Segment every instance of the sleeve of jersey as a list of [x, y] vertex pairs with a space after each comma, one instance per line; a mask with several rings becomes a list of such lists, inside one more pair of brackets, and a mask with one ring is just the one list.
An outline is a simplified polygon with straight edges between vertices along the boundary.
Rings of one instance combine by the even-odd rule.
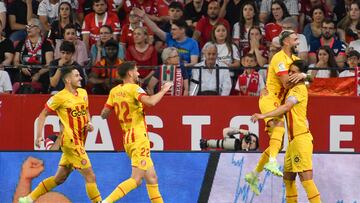
[[81, 34], [88, 34], [90, 33], [89, 26], [88, 24], [90, 20], [89, 16], [85, 16], [82, 27], [82, 31]]
[[148, 94], [146, 94], [146, 93], [140, 86], [136, 85], [135, 87], [134, 85], [134, 89], [133, 91], [135, 95], [134, 96], [137, 100], [141, 102], [141, 97]]
[[113, 21], [113, 23], [112, 27], [114, 31], [113, 34], [120, 34], [121, 29], [120, 22], [117, 16], [116, 15], [112, 15]]
[[296, 86], [291, 89], [290, 89], [286, 100], [292, 102], [294, 104], [296, 104], [302, 101], [303, 100], [303, 96], [302, 93], [301, 88], [298, 87], [300, 86]]
[[60, 98], [58, 96], [54, 95], [55, 96], [50, 97], [47, 102], [46, 101], [45, 108], [50, 112], [55, 112], [56, 110], [59, 106], [61, 102], [60, 103]]
[[280, 60], [276, 60], [273, 64], [274, 65], [274, 69], [277, 76], [279, 76], [283, 75], [288, 74], [288, 69], [286, 67], [285, 62]]

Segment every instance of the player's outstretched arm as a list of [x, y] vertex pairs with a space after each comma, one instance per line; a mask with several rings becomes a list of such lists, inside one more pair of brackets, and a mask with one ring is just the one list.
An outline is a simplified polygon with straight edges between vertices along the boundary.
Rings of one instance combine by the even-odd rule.
[[287, 100], [286, 103], [280, 106], [276, 109], [270, 112], [264, 114], [260, 114], [256, 113], [252, 115], [251, 120], [253, 122], [255, 122], [262, 119], [272, 117], [276, 117], [281, 116], [287, 112], [291, 110], [291, 108], [296, 104], [291, 101], [292, 100]]
[[166, 82], [162, 87], [160, 91], [156, 94], [151, 96], [145, 95], [140, 98], [140, 100], [144, 105], [149, 106], [155, 106], [161, 99], [169, 90], [172, 87], [173, 83], [171, 82]]
[[40, 148], [40, 145], [43, 140], [44, 142], [44, 139], [42, 135], [42, 129], [43, 129], [46, 117], [49, 115], [49, 112], [45, 107], [41, 112], [38, 118], [38, 120], [36, 132], [36, 138], [35, 143], [36, 147]]

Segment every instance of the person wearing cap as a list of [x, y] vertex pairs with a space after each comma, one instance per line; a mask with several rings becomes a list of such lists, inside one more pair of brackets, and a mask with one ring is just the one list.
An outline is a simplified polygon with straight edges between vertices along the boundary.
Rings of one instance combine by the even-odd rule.
[[[306, 78], [306, 74], [297, 73], [290, 76], [288, 74], [289, 67], [294, 61], [300, 59], [294, 55], [295, 48], [299, 43], [297, 34], [292, 31], [282, 31], [279, 38], [282, 49], [273, 56], [268, 69], [268, 73], [265, 90], [262, 93], [259, 100], [259, 106], [261, 113], [266, 113], [274, 110], [279, 106], [280, 106], [284, 98], [285, 91], [290, 85], [295, 83], [302, 79]], [[251, 173], [246, 174], [245, 179], [249, 184], [251, 189], [257, 194], [259, 194], [258, 183], [258, 175], [264, 169], [274, 174], [274, 175], [282, 177], [283, 173], [279, 170], [279, 166], [277, 162], [276, 158], [281, 148], [283, 137], [285, 131], [283, 117], [279, 116], [265, 119], [266, 130], [270, 137], [269, 146], [262, 154], [255, 169]]]
[[104, 45], [105, 51], [105, 56], [100, 61], [95, 64], [95, 67], [93, 67], [89, 76], [89, 84], [92, 94], [108, 94], [111, 88], [115, 86], [121, 82], [119, 78], [118, 72], [117, 70], [119, 65], [120, 65], [124, 62], [117, 57], [119, 49], [117, 41], [113, 39], [109, 39]]

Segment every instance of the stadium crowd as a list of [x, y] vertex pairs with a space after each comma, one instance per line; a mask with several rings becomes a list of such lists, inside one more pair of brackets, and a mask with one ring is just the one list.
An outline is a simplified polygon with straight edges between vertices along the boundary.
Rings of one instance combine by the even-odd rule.
[[[5, 0], [0, 3], [0, 93], [49, 93], [53, 94], [65, 87], [60, 78], [60, 67], [72, 65], [76, 66], [83, 78], [82, 85], [91, 94], [108, 94], [111, 87], [120, 83], [116, 67], [125, 61], [135, 61], [140, 68], [140, 84], [151, 94], [157, 93], [164, 81], [174, 80], [174, 87], [170, 95], [258, 95], [266, 80], [266, 68], [272, 57], [280, 48], [278, 35], [284, 30], [291, 30], [298, 33], [299, 45], [295, 51], [300, 58], [306, 61], [309, 66], [315, 68], [308, 73], [313, 77], [343, 77], [354, 76], [360, 57], [360, 0]], [[328, 70], [316, 70], [316, 68], [332, 68]]]

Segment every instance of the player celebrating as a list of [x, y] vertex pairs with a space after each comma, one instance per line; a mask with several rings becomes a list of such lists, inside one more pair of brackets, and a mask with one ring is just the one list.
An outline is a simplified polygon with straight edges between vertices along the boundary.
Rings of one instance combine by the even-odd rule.
[[146, 185], [149, 197], [152, 203], [162, 203], [163, 200], [158, 188], [157, 177], [150, 154], [150, 143], [147, 131], [147, 126], [145, 120], [145, 114], [143, 108], [143, 104], [147, 106], [152, 106], [156, 105], [172, 86], [172, 83], [165, 83], [162, 88], [161, 91], [154, 95], [148, 96], [142, 88], [137, 84], [139, 75], [138, 70], [134, 62], [126, 62], [121, 64], [118, 70], [119, 75], [123, 82], [123, 83], [111, 89], [108, 99], [101, 113], [102, 118], [104, 119], [108, 117], [112, 109], [114, 109], [123, 131], [123, 137], [124, 149], [131, 160], [132, 172], [131, 177], [120, 184], [114, 190], [103, 202], [108, 203], [114, 202], [123, 197], [129, 192], [141, 184], [142, 179], [145, 178], [147, 184]]
[[[289, 85], [289, 81], [295, 83], [306, 77], [306, 74], [295, 74], [289, 77], [288, 72], [290, 64], [292, 64], [294, 60], [300, 59], [294, 55], [296, 46], [299, 44], [296, 32], [284, 30], [280, 35], [279, 40], [282, 47], [282, 50], [275, 54], [270, 62], [266, 84], [266, 91], [261, 96], [259, 100], [259, 108], [262, 113], [270, 112], [280, 106], [285, 94], [285, 90]], [[270, 137], [269, 146], [262, 154], [254, 171], [245, 176], [245, 180], [250, 184], [250, 188], [257, 194], [259, 194], [258, 185], [258, 175], [264, 168], [277, 176], [283, 176], [283, 173], [279, 170], [279, 166], [276, 160], [276, 158], [281, 148], [284, 132], [285, 132], [283, 119], [280, 115], [279, 117], [265, 118], [265, 123], [267, 127], [267, 131]]]
[[[283, 178], [286, 189], [286, 202], [297, 202], [297, 191], [295, 181], [296, 175], [299, 174], [301, 182], [307, 194], [310, 203], [317, 203], [321, 202], [320, 198], [320, 194], [313, 180], [312, 165], [313, 142], [313, 138], [308, 128], [307, 114], [308, 92], [303, 80], [302, 80], [290, 89], [285, 99], [285, 104], [270, 112], [263, 114], [256, 114], [252, 115], [251, 119], [254, 123], [259, 119], [263, 119], [273, 117], [277, 117], [287, 113], [287, 122], [289, 134], [289, 144], [285, 155], [284, 166], [284, 176]], [[308, 71], [303, 60], [296, 60], [290, 67], [289, 76], [301, 72], [305, 73]]]
[[65, 88], [53, 96], [48, 100], [39, 116], [36, 132], [37, 133], [35, 144], [38, 148], [43, 140], [42, 131], [44, 125], [45, 119], [50, 112], [56, 112], [59, 117], [61, 122], [64, 127], [61, 140], [62, 156], [56, 174], [44, 180], [27, 196], [19, 198], [19, 203], [29, 203], [34, 201], [47, 192], [64, 182], [74, 168], [79, 170], [80, 173], [84, 176], [86, 184], [86, 191], [89, 198], [92, 202], [97, 202], [102, 200], [95, 179], [95, 175], [92, 169], [90, 161], [84, 148], [84, 141], [88, 131], [92, 131], [93, 127], [90, 121], [90, 117], [88, 109], [88, 98], [86, 90], [80, 88], [82, 79], [76, 67], [73, 66], [69, 68], [61, 68], [61, 75], [62, 79], [65, 84]]

